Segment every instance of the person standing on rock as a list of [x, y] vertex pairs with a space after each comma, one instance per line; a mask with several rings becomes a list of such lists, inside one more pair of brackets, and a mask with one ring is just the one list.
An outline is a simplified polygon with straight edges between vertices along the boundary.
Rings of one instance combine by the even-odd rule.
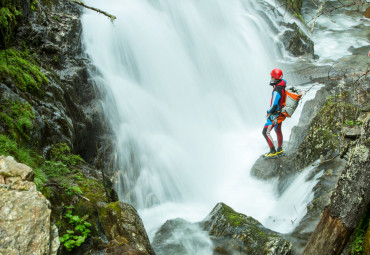
[[[287, 82], [283, 79], [283, 73], [281, 69], [276, 68], [271, 71], [271, 80], [270, 84], [273, 88], [271, 102], [270, 107], [267, 111], [267, 121], [264, 127], [262, 132], [270, 148], [269, 152], [263, 155], [264, 158], [275, 158], [279, 156], [283, 156], [284, 152], [282, 147], [283, 139], [282, 130], [281, 132], [282, 123], [286, 117], [280, 114], [285, 97], [285, 89]], [[271, 130], [274, 128], [277, 136], [278, 144], [278, 148], [276, 151], [271, 134]]]

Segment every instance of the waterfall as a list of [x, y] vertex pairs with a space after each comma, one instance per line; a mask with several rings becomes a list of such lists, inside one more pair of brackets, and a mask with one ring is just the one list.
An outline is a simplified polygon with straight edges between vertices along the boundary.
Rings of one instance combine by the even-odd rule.
[[[138, 209], [150, 237], [154, 235], [156, 229], [168, 219], [180, 217], [192, 222], [202, 220], [217, 202], [224, 202], [237, 211], [253, 217], [275, 230], [289, 232], [293, 226], [287, 226], [294, 215], [288, 215], [280, 225], [271, 222], [271, 216], [275, 221], [285, 216], [273, 211], [279, 203], [274, 184], [264, 182], [251, 178], [249, 171], [258, 157], [269, 149], [261, 133], [270, 100], [271, 92], [269, 72], [274, 68], [281, 50], [276, 48], [276, 40], [267, 23], [261, 16], [262, 8], [254, 0], [108, 0], [104, 1], [90, 0], [85, 3], [117, 16], [113, 23], [106, 16], [87, 10], [82, 18], [84, 47], [95, 68], [93, 80], [106, 94], [103, 104], [106, 115], [114, 132], [116, 187], [120, 200], [133, 204]], [[294, 203], [298, 204], [307, 203], [308, 198], [300, 196], [293, 199], [284, 199], [284, 204]], [[295, 185], [303, 189], [310, 186], [299, 183]]]
[[116, 140], [118, 179], [117, 188], [120, 199], [132, 203], [139, 208], [148, 207], [168, 201], [178, 201], [211, 192], [220, 184], [220, 178], [230, 170], [232, 158], [225, 143], [228, 135], [248, 133], [256, 127], [261, 128], [264, 122], [264, 114], [269, 102], [270, 89], [267, 85], [270, 71], [274, 66], [275, 55], [272, 38], [267, 35], [268, 28], [256, 13], [253, 1], [193, 0], [180, 1], [120, 0], [98, 1], [90, 0], [89, 4], [105, 10], [118, 17], [112, 24], [105, 16], [90, 12], [83, 16], [84, 40], [87, 52], [100, 73], [100, 81], [110, 92], [110, 98], [105, 103], [112, 116], [111, 120], [116, 136]]

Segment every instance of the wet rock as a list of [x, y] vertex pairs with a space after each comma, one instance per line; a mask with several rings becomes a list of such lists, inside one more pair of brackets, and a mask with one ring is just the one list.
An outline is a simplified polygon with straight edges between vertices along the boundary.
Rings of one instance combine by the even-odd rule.
[[212, 243], [208, 235], [208, 233], [200, 228], [199, 224], [193, 223], [188, 222], [183, 219], [177, 218], [165, 222], [156, 233], [153, 240], [152, 245], [157, 255], [188, 254], [212, 254]]
[[285, 25], [286, 29], [281, 36], [282, 41], [285, 47], [292, 55], [296, 57], [300, 56], [309, 55], [312, 57], [314, 56], [314, 44], [310, 38], [300, 29], [296, 23], [286, 23]]
[[222, 203], [218, 203], [212, 211], [201, 223], [202, 228], [208, 232], [215, 244], [215, 252], [219, 254], [256, 254], [291, 254], [292, 244], [284, 239], [277, 233], [263, 227], [262, 224], [253, 218], [236, 212], [233, 209]]
[[319, 163], [313, 171], [313, 174], [323, 171], [323, 175], [319, 178], [318, 177], [318, 182], [313, 189], [314, 194], [314, 198], [307, 206], [307, 213], [302, 219], [299, 224], [294, 230], [287, 238], [294, 244], [293, 249], [297, 254], [300, 254], [307, 242], [307, 241], [321, 217], [325, 207], [329, 204], [330, 198], [337, 182], [341, 174], [345, 167], [346, 161], [338, 157], [329, 162]]
[[141, 251], [133, 247], [126, 244], [119, 244], [115, 242], [111, 242], [109, 247], [105, 249], [105, 255], [146, 255], [149, 253]]
[[[290, 53], [295, 57], [313, 58], [317, 58], [314, 53], [314, 44], [308, 35], [306, 24], [302, 22], [302, 17], [300, 14], [300, 10], [302, 5], [302, 1], [298, 0], [292, 0], [288, 1], [278, 1], [273, 3], [275, 4], [270, 4], [265, 1], [258, 1], [261, 6], [263, 6], [263, 11], [260, 12], [260, 16], [265, 17], [266, 22], [270, 25], [271, 30], [278, 36], [282, 43], [282, 44], [277, 47], [284, 47], [286, 51]], [[277, 23], [276, 25], [270, 21], [268, 16], [274, 16]]]
[[293, 172], [291, 170], [294, 166], [292, 161], [288, 153], [287, 154], [286, 156], [273, 159], [265, 159], [261, 157], [256, 161], [251, 170], [251, 175], [257, 177], [258, 179], [267, 180], [275, 178], [278, 178], [283, 179]]
[[137, 212], [134, 207], [130, 205], [123, 202], [116, 202], [108, 204], [99, 203], [100, 208], [98, 210], [99, 216], [99, 220], [103, 229], [104, 233], [108, 240], [112, 243], [116, 243], [114, 250], [115, 253], [119, 247], [125, 249], [129, 246], [142, 252], [146, 254], [155, 254], [150, 244], [150, 242], [142, 222]]
[[58, 231], [54, 224], [52, 224], [50, 219], [51, 213], [50, 204], [40, 192], [36, 191], [36, 187], [33, 182], [33, 173], [32, 169], [25, 165], [17, 162], [11, 157], [0, 156], [0, 250], [0, 254], [55, 254], [59, 246]]
[[[24, 17], [24, 21], [19, 27], [16, 34], [17, 42], [25, 42], [29, 51], [37, 60], [41, 67], [41, 71], [47, 76], [49, 82], [41, 87], [41, 91], [37, 94], [27, 93], [23, 91], [14, 91], [31, 104], [38, 118], [34, 126], [32, 136], [36, 138], [35, 144], [41, 150], [50, 145], [62, 142], [67, 144], [75, 154], [79, 154], [88, 162], [95, 163], [98, 152], [103, 147], [109, 147], [109, 139], [103, 138], [102, 134], [109, 134], [109, 128], [104, 126], [105, 120], [100, 107], [100, 97], [89, 77], [88, 68], [89, 62], [83, 52], [80, 36], [82, 28], [80, 18], [82, 7], [69, 1], [52, 1], [35, 3], [37, 11], [29, 12], [28, 16]], [[29, 1], [22, 0], [22, 8], [29, 8]], [[23, 44], [17, 46], [22, 50]]]
[[370, 160], [369, 140], [370, 136], [370, 112], [362, 127], [361, 138], [350, 148], [350, 156], [345, 167], [345, 169], [341, 175], [330, 199], [330, 203], [325, 209], [324, 213], [311, 236], [302, 254], [311, 254], [318, 251], [322, 254], [340, 254], [345, 247], [354, 229], [360, 224], [370, 205], [370, 188], [368, 180], [370, 179], [370, 172], [368, 168]]
[[354, 126], [352, 127], [343, 127], [342, 130], [343, 133], [346, 138], [350, 138], [354, 139], [359, 137], [361, 134], [361, 130], [359, 126]]

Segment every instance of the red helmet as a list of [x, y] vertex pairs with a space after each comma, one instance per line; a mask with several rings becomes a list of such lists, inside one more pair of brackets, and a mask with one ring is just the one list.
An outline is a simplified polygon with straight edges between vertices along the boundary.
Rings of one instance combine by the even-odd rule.
[[279, 80], [282, 78], [283, 74], [282, 70], [277, 68], [276, 68], [272, 70], [271, 73], [271, 77], [272, 77]]

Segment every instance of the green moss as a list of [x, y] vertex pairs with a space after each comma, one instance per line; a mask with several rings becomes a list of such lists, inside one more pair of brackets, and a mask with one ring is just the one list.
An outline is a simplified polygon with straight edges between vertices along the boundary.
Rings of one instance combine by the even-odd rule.
[[39, 92], [42, 85], [46, 85], [48, 81], [47, 77], [42, 73], [35, 59], [26, 52], [23, 52], [13, 48], [9, 49], [3, 50], [0, 51], [0, 82], [4, 82], [9, 78], [11, 78], [17, 87], [23, 91], [34, 92]]
[[290, 10], [293, 14], [294, 15], [298, 17], [301, 16], [302, 0], [289, 0], [287, 1], [283, 1], [282, 3], [287, 6], [285, 7]]
[[77, 183], [85, 197], [87, 197], [91, 202], [95, 204], [97, 202], [106, 200], [104, 186], [100, 183], [93, 179], [82, 178], [82, 180], [80, 179]]
[[306, 166], [321, 156], [332, 152], [339, 151], [342, 144], [342, 127], [345, 126], [347, 122], [355, 123], [358, 116], [358, 111], [352, 103], [348, 103], [349, 94], [343, 93], [336, 97], [328, 97], [326, 102], [312, 122], [308, 135], [300, 146], [297, 164], [301, 167]]
[[14, 35], [17, 25], [18, 21], [17, 23], [18, 17], [22, 16], [21, 10], [20, 12], [15, 4], [16, 3], [5, 1], [1, 1], [0, 17], [1, 43], [1, 47], [4, 47], [10, 43], [10, 41], [14, 39]]
[[39, 159], [36, 153], [30, 149], [23, 147], [18, 145], [16, 141], [5, 135], [0, 134], [0, 155], [9, 156], [13, 156], [17, 161], [25, 164], [31, 167], [33, 167], [37, 166]]
[[11, 137], [19, 141], [23, 139], [30, 140], [29, 136], [33, 126], [32, 120], [36, 117], [30, 104], [26, 102], [21, 102], [17, 100], [4, 100], [0, 106], [0, 120], [3, 126]]
[[247, 223], [247, 221], [244, 215], [236, 212], [230, 207], [224, 204], [223, 203], [222, 210], [223, 214], [224, 214], [231, 225], [235, 227], [239, 227]]

